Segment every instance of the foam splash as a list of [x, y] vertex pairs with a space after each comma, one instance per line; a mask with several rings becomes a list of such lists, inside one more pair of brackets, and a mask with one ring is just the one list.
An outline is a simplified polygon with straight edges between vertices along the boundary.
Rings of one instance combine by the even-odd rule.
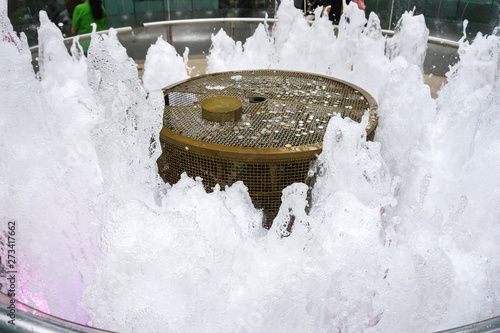
[[217, 34], [212, 36], [212, 45], [207, 59], [208, 63], [207, 72], [260, 69], [277, 69], [309, 72], [331, 76], [351, 82], [361, 87], [377, 98], [381, 87], [388, 79], [392, 69], [391, 62], [397, 62], [396, 59], [403, 58], [409, 63], [418, 65], [423, 73], [423, 62], [426, 53], [428, 32], [422, 15], [414, 16], [412, 12], [405, 13], [398, 24], [398, 30], [393, 38], [386, 39], [382, 34], [378, 17], [372, 12], [367, 20], [363, 12], [354, 3], [347, 6], [340, 21], [338, 36], [334, 33], [331, 23], [326, 16], [320, 18], [321, 7], [317, 9], [315, 15], [316, 19], [311, 26], [304, 17], [302, 11], [296, 9], [291, 1], [283, 1], [277, 12], [278, 22], [271, 32], [266, 25], [260, 24], [253, 35], [243, 44], [239, 41], [234, 41], [221, 29]]
[[181, 81], [190, 78], [186, 69], [187, 65], [187, 59], [189, 52], [187, 48], [182, 59], [177, 53], [174, 47], [159, 37], [156, 43], [150, 47], [146, 56], [145, 65], [145, 72], [143, 77], [144, 87], [150, 91], [159, 90], [173, 83]]
[[[138, 79], [136, 67], [111, 30], [109, 36], [93, 36], [87, 59], [75, 44], [71, 55], [62, 50], [62, 36], [42, 13], [40, 33], [40, 77], [35, 79], [25, 36], [17, 37], [6, 17], [6, 10], [0, 10], [0, 57], [8, 62], [0, 68], [0, 156], [0, 219], [4, 227], [11, 220], [17, 220], [20, 299], [62, 317], [122, 332], [263, 331], [429, 331], [457, 326], [495, 316], [500, 306], [499, 207], [500, 179], [496, 171], [500, 163], [498, 127], [500, 38], [478, 35], [472, 44], [460, 41], [460, 62], [448, 73], [448, 82], [435, 102], [423, 82], [421, 65], [427, 33], [420, 17], [409, 14], [402, 19], [388, 57], [376, 15], [366, 19], [355, 6], [348, 6], [336, 38], [327, 20], [319, 19], [311, 27], [287, 0], [278, 11], [280, 21], [272, 34], [263, 24], [245, 44], [234, 43], [218, 32], [209, 59], [210, 69], [276, 68], [313, 71], [354, 81], [378, 97], [380, 120], [375, 142], [365, 142], [366, 119], [360, 124], [338, 117], [331, 118], [324, 140], [324, 150], [314, 171], [315, 184], [311, 192], [305, 184], [293, 184], [283, 191], [282, 206], [270, 231], [261, 228], [262, 213], [253, 207], [245, 185], [240, 182], [207, 194], [200, 182], [184, 175], [177, 184], [164, 184], [156, 172], [163, 102], [159, 87], [169, 80], [168, 67], [182, 79], [186, 73], [185, 62], [160, 40], [147, 52], [145, 88]], [[417, 28], [419, 39], [416, 48], [408, 40]], [[256, 54], [267, 55], [253, 63]]]
[[[100, 170], [88, 130], [94, 126], [98, 110], [88, 88], [81, 63], [66, 52], [56, 54], [51, 51], [60, 49], [54, 39], [61, 35], [59, 29], [50, 23], [44, 12], [40, 16], [42, 24], [40, 33], [45, 39], [40, 58], [44, 64], [40, 73], [41, 81], [36, 80], [30, 61], [30, 52], [24, 35], [19, 39], [6, 22], [6, 11], [1, 10], [0, 15], [2, 26], [0, 48], [1, 57], [6, 63], [1, 66], [1, 87], [0, 92], [2, 101], [0, 122], [1, 130], [0, 161], [1, 226], [7, 226], [8, 221], [16, 221], [16, 258], [18, 275], [17, 298], [31, 304], [47, 304], [41, 309], [64, 315], [68, 318], [82, 320], [87, 317], [86, 312], [78, 306], [81, 294], [92, 278], [98, 253], [96, 236], [97, 232], [95, 211], [100, 205], [99, 196], [101, 184]], [[66, 68], [62, 78], [59, 66]], [[66, 295], [53, 297], [49, 295]]]

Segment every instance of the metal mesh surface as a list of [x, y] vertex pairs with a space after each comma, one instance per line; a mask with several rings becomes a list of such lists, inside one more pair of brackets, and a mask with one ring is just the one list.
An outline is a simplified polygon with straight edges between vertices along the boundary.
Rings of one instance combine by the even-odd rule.
[[[373, 98], [364, 91], [346, 82], [314, 74], [272, 70], [217, 73], [189, 79], [164, 90], [166, 103], [164, 118], [164, 128], [160, 136], [163, 153], [158, 161], [160, 173], [166, 182], [176, 183], [184, 171], [191, 177], [201, 176], [208, 192], [217, 184], [230, 185], [239, 179], [244, 182], [255, 206], [263, 209], [267, 220], [265, 226], [269, 227], [280, 206], [282, 190], [292, 183], [305, 181], [312, 162], [321, 151], [321, 144], [329, 119], [338, 113], [359, 122], [367, 110], [371, 115], [367, 132], [372, 134], [377, 122], [375, 111], [377, 106]], [[243, 116], [237, 121], [214, 122], [201, 118], [203, 100], [218, 96], [232, 96], [242, 101]]]
[[203, 178], [203, 183], [207, 191], [211, 191], [216, 184], [223, 186], [230, 185], [237, 181], [243, 181], [248, 188], [250, 196], [255, 207], [264, 209], [265, 219], [262, 224], [268, 228], [276, 215], [281, 204], [282, 189], [295, 182], [304, 182], [307, 176], [307, 172], [316, 158], [315, 154], [301, 159], [281, 159], [255, 160], [232, 158], [228, 158], [195, 152], [187, 151], [178, 145], [163, 140], [162, 147], [164, 153], [158, 161], [160, 167], [159, 170], [165, 181], [174, 184], [180, 179], [180, 175], [184, 172], [193, 177], [198, 176]]
[[[370, 108], [369, 102], [357, 89], [335, 80], [311, 74], [279, 71], [250, 71], [213, 74], [189, 80], [166, 91], [169, 106], [164, 119], [164, 126], [175, 132], [196, 140], [228, 146], [263, 148], [299, 146], [322, 142], [327, 123], [332, 116], [339, 113], [359, 122], [365, 111]], [[243, 102], [243, 115], [240, 120], [221, 124], [201, 119], [201, 103], [206, 99], [222, 95], [236, 97]], [[265, 101], [251, 103], [257, 97]]]

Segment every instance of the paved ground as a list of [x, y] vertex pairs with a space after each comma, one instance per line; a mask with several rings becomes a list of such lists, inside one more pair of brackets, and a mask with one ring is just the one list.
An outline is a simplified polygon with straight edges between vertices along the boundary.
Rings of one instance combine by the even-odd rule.
[[436, 75], [429, 76], [427, 73], [424, 78], [424, 82], [430, 87], [431, 91], [431, 95], [434, 99], [437, 98], [437, 93], [442, 86], [442, 85], [446, 84], [447, 80], [446, 77], [442, 76], [434, 76]]

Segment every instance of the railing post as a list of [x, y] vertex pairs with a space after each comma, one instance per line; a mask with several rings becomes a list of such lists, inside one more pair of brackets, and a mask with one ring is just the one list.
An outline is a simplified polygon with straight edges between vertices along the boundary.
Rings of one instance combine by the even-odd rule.
[[230, 33], [233, 40], [235, 40], [235, 22], [233, 21], [231, 21], [230, 26]]
[[167, 25], [166, 28], [166, 35], [167, 33], [166, 39], [169, 44], [172, 44], [173, 37], [172, 36], [172, 30], [170, 25]]

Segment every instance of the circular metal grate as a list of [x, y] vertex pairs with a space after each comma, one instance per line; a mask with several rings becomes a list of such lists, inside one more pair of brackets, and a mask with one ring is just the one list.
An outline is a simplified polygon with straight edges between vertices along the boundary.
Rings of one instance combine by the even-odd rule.
[[[166, 182], [176, 183], [184, 171], [191, 177], [201, 176], [207, 191], [211, 190], [215, 184], [229, 185], [240, 179], [244, 182], [256, 207], [263, 208], [267, 221], [265, 225], [269, 227], [281, 204], [281, 191], [287, 186], [295, 182], [304, 182], [312, 162], [321, 151], [322, 140], [329, 120], [336, 113], [359, 122], [365, 112], [370, 112], [370, 121], [366, 130], [369, 140], [373, 137], [377, 121], [375, 100], [365, 91], [349, 83], [328, 77], [307, 73], [272, 70], [254, 70], [211, 74], [189, 79], [164, 89], [166, 103], [162, 130], [160, 135], [163, 153], [158, 161], [160, 173]], [[241, 101], [241, 116], [205, 119], [207, 105], [218, 98], [237, 100]], [[210, 106], [217, 109], [220, 105]]]

